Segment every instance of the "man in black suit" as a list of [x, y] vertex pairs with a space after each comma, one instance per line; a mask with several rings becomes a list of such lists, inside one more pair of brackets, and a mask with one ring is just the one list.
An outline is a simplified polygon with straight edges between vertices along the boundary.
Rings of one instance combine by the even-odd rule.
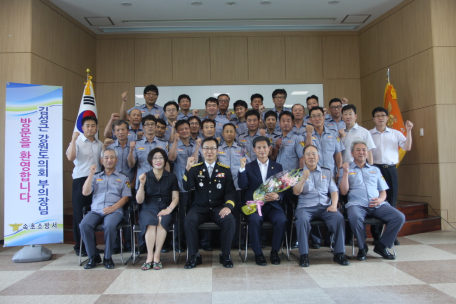
[[[255, 260], [258, 265], [266, 267], [267, 263], [262, 251], [261, 244], [261, 227], [264, 219], [269, 220], [273, 225], [273, 233], [272, 248], [270, 258], [272, 264], [276, 265], [280, 264], [280, 260], [278, 251], [282, 243], [286, 228], [287, 220], [280, 202], [283, 194], [273, 193], [266, 194], [261, 216], [256, 212], [248, 216], [249, 232], [250, 243], [255, 254]], [[253, 149], [258, 159], [246, 164], [246, 158], [241, 159], [241, 165], [238, 176], [238, 184], [241, 189], [246, 189], [243, 202], [253, 200], [253, 193], [261, 184], [271, 176], [282, 171], [282, 165], [268, 159], [270, 147], [270, 141], [267, 137], [259, 136], [253, 140]]]
[[232, 268], [233, 264], [230, 256], [231, 244], [235, 231], [236, 222], [232, 212], [235, 205], [236, 195], [236, 191], [231, 172], [230, 167], [217, 161], [217, 153], [218, 141], [211, 137], [204, 139], [201, 144], [203, 154], [205, 161], [195, 165], [195, 157], [188, 157], [186, 170], [183, 176], [183, 185], [185, 190], [188, 191], [195, 189], [194, 199], [191, 203], [191, 207], [185, 219], [185, 232], [190, 258], [185, 265], [185, 269], [191, 269], [202, 263], [202, 258], [198, 251], [198, 233], [197, 226], [207, 221], [212, 221], [221, 227], [221, 246], [220, 263], [227, 268]]

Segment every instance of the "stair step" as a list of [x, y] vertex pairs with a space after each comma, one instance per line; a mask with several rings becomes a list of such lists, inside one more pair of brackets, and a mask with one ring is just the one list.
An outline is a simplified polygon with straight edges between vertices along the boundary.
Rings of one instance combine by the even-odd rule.
[[[399, 237], [427, 232], [442, 230], [441, 229], [441, 221], [440, 217], [432, 216], [426, 216], [426, 218], [410, 221], [406, 221], [401, 229], [398, 234], [398, 238]], [[370, 225], [367, 225], [366, 231], [368, 236], [366, 237], [371, 238], [372, 236], [370, 232]]]
[[401, 203], [397, 205], [397, 209], [403, 213], [406, 217], [406, 221], [410, 221], [415, 220], [427, 218], [428, 214], [428, 205], [425, 203], [417, 203], [405, 202], [401, 202]]

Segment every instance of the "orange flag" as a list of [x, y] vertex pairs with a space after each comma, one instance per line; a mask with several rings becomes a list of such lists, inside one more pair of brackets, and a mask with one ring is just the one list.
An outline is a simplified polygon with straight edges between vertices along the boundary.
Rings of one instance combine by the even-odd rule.
[[[384, 100], [384, 108], [389, 112], [389, 118], [387, 124], [388, 127], [399, 131], [405, 136], [407, 136], [407, 132], [403, 120], [397, 101], [396, 91], [393, 86], [388, 82], [385, 89]], [[396, 167], [398, 167], [402, 159], [406, 153], [400, 146], [399, 149], [399, 161]]]

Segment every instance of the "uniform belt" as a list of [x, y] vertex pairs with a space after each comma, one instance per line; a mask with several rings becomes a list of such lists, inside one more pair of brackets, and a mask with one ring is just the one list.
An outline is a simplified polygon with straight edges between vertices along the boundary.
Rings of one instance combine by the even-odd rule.
[[384, 168], [389, 168], [397, 166], [395, 164], [391, 165], [383, 164], [373, 164], [376, 166]]

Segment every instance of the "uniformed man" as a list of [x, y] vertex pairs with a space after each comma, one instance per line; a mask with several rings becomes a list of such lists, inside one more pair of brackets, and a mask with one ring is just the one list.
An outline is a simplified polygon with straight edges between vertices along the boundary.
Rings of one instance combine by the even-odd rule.
[[[376, 146], [376, 148], [372, 150], [374, 165], [379, 168], [389, 188], [386, 191], [387, 197], [386, 199], [392, 207], [396, 207], [398, 191], [398, 181], [396, 165], [399, 161], [399, 147], [406, 151], [410, 151], [412, 144], [412, 133], [413, 123], [407, 120], [405, 125], [407, 132], [407, 138], [399, 131], [387, 127], [389, 117], [386, 109], [382, 107], [377, 107], [372, 112], [375, 128], [369, 130]], [[371, 225], [371, 231], [375, 244], [378, 240], [381, 232], [381, 226], [377, 225]], [[395, 245], [401, 245], [397, 239], [394, 242]]]
[[166, 120], [166, 130], [164, 135], [164, 139], [168, 141], [172, 141], [172, 136], [175, 132], [174, 125], [177, 120], [177, 117], [179, 108], [178, 104], [174, 101], [170, 101], [165, 104], [163, 108], [165, 112]]
[[191, 99], [189, 95], [185, 94], [181, 94], [178, 98], [178, 104], [181, 111], [178, 115], [177, 118], [177, 120], [186, 120], [190, 118], [190, 117], [194, 115], [190, 110], [191, 106]]
[[96, 247], [95, 227], [103, 222], [105, 248], [103, 263], [106, 269], [112, 269], [115, 267], [111, 257], [116, 236], [116, 227], [122, 220], [124, 215], [122, 207], [127, 203], [131, 195], [129, 179], [125, 174], [121, 173], [116, 170], [116, 164], [118, 159], [116, 150], [107, 147], [101, 154], [102, 162], [104, 166], [105, 170], [96, 174], [97, 165], [90, 166], [90, 173], [84, 184], [82, 191], [83, 195], [88, 196], [93, 193], [93, 199], [90, 212], [86, 214], [80, 224], [81, 235], [89, 257], [89, 261], [84, 267], [84, 269], [90, 269], [95, 267], [101, 263], [101, 258]]
[[[351, 104], [342, 108], [342, 118], [346, 125], [346, 127], [341, 137], [341, 139], [345, 147], [350, 147], [352, 142], [356, 139], [360, 139], [366, 142], [368, 147], [368, 155], [367, 160], [369, 164], [373, 164], [372, 149], [376, 148], [375, 144], [372, 139], [370, 132], [366, 129], [358, 125], [356, 121], [357, 120], [356, 107]], [[353, 162], [352, 154], [347, 150], [342, 151], [343, 163], [348, 162]]]
[[292, 132], [299, 133], [299, 134], [304, 136], [304, 133], [306, 133], [306, 123], [304, 120], [305, 113], [305, 109], [303, 105], [301, 104], [296, 104], [292, 106], [292, 112], [294, 116], [294, 118]]
[[[135, 178], [135, 169], [128, 166], [128, 157], [130, 146], [129, 130], [128, 123], [122, 120], [118, 120], [113, 123], [112, 128], [114, 134], [116, 138], [115, 140], [109, 139], [105, 139], [103, 147], [104, 149], [108, 148], [113, 149], [117, 152], [117, 158], [116, 171], [124, 174], [128, 177], [130, 182], [133, 182]], [[129, 227], [123, 228], [125, 240], [124, 245], [124, 250], [128, 252], [131, 250], [131, 235]], [[120, 242], [119, 238], [116, 238], [116, 242], [113, 250], [114, 254], [120, 253]], [[134, 197], [136, 193], [132, 193], [132, 197]]]
[[[289, 108], [284, 107], [285, 102], [287, 97], [287, 92], [283, 89], [277, 89], [273, 91], [272, 96], [275, 107], [269, 110], [275, 112], [280, 118], [280, 114], [284, 111], [287, 111], [291, 113], [291, 109]], [[276, 132], [281, 132], [280, 125], [281, 124], [277, 123], [276, 128]], [[264, 122], [264, 118], [263, 116], [263, 120]]]
[[202, 119], [203, 121], [208, 118], [214, 120], [216, 124], [215, 127], [215, 137], [221, 137], [222, 135], [223, 125], [230, 122], [229, 121], [226, 117], [220, 116], [217, 114], [219, 109], [219, 101], [212, 97], [210, 97], [205, 101], [206, 113], [207, 116]]
[[191, 202], [191, 207], [186, 217], [185, 224], [186, 237], [188, 248], [188, 252], [190, 257], [185, 264], [186, 269], [193, 268], [202, 263], [202, 258], [198, 251], [198, 225], [207, 221], [212, 221], [221, 227], [221, 252], [219, 260], [224, 267], [231, 268], [233, 265], [230, 254], [231, 244], [235, 231], [236, 222], [234, 217], [231, 212], [235, 206], [236, 193], [230, 168], [226, 165], [216, 161], [217, 157], [217, 150], [218, 142], [213, 138], [205, 138], [202, 142], [204, 161], [195, 165], [195, 158], [189, 157], [186, 169], [183, 178], [184, 189], [188, 191], [195, 188], [195, 194], [194, 198]]
[[[169, 149], [168, 159], [174, 164], [173, 168], [173, 172], [177, 177], [179, 185], [179, 215], [178, 232], [180, 235], [182, 241], [184, 241], [184, 231], [183, 231], [185, 215], [188, 199], [188, 193], [183, 186], [183, 177], [187, 163], [189, 157], [198, 157], [198, 150], [194, 141], [190, 141], [190, 128], [189, 123], [185, 120], [181, 120], [176, 123], [177, 134], [175, 134], [174, 140]], [[178, 234], [175, 234], [175, 245], [178, 241]], [[180, 248], [184, 248], [183, 243]]]
[[[155, 124], [155, 136], [163, 140], [166, 140], [165, 135], [168, 131], [169, 135], [171, 132], [171, 125], [168, 125], [166, 121], [164, 119], [158, 118], [157, 117]], [[168, 130], [169, 128], [169, 132]]]
[[260, 114], [261, 115], [262, 110], [261, 112], [262, 107], [262, 105], [264, 109], [263, 103], [264, 99], [262, 95], [258, 93], [254, 93], [256, 94], [252, 94], [250, 99], [251, 101], [251, 106], [253, 110], [257, 110]]
[[247, 132], [247, 128], [245, 119], [245, 115], [248, 108], [247, 103], [243, 100], [238, 100], [233, 104], [233, 108], [235, 112], [237, 118], [233, 118], [229, 121], [236, 127], [236, 137], [241, 134]]
[[[130, 141], [134, 140], [141, 139], [145, 131], [141, 127], [141, 123], [142, 115], [139, 109], [133, 109], [130, 113], [130, 124], [131, 124], [128, 128], [128, 138]], [[116, 140], [117, 138], [113, 131], [114, 131], [113, 125], [116, 121], [120, 120], [120, 115], [116, 113], [112, 113], [109, 122], [105, 128], [104, 135], [105, 137], [111, 139]], [[126, 120], [121, 120], [124, 121]]]
[[346, 125], [342, 118], [342, 101], [338, 98], [332, 98], [329, 103], [329, 107], [330, 117], [327, 119], [325, 119], [325, 125], [329, 127], [331, 129], [333, 129], [339, 132], [339, 130], [344, 130], [346, 127]]
[[[159, 94], [159, 90], [155, 85], [151, 84], [151, 85], [146, 86], [144, 90], [144, 94], [145, 104], [140, 105], [136, 105], [132, 108], [127, 111], [129, 115], [132, 109], [139, 109], [144, 117], [148, 115], [152, 115], [158, 118], [165, 119], [165, 115], [164, 111], [162, 107], [156, 104], [157, 99]], [[122, 114], [121, 118], [124, 119], [126, 118], [126, 115]]]
[[203, 139], [202, 132], [201, 134], [202, 124], [200, 118], [197, 116], [192, 116], [187, 120], [190, 126], [190, 138], [189, 138], [191, 142], [194, 142], [199, 138]]
[[264, 136], [268, 137], [270, 140], [271, 145], [272, 149], [275, 147], [276, 142], [281, 136], [281, 132], [278, 132], [275, 130], [276, 128], [278, 117], [277, 113], [276, 113], [272, 111], [267, 111], [264, 116], [264, 120], [266, 127], [266, 131]]
[[350, 265], [345, 256], [344, 231], [345, 221], [343, 215], [337, 210], [338, 198], [338, 189], [332, 177], [332, 173], [330, 169], [319, 165], [319, 149], [313, 145], [306, 145], [304, 149], [304, 156], [305, 164], [302, 171], [302, 178], [293, 188], [293, 193], [298, 196], [298, 203], [295, 214], [296, 220], [296, 227], [298, 239], [298, 245], [300, 253], [300, 257], [299, 266], [304, 267], [309, 267], [308, 251], [309, 253], [308, 236], [311, 230], [310, 221], [317, 218], [323, 219], [330, 232], [334, 234], [334, 240], [335, 244], [333, 261], [343, 266]]
[[258, 111], [252, 110], [248, 110], [245, 115], [248, 131], [238, 136], [238, 142], [243, 148], [246, 154], [250, 159], [252, 161], [256, 159], [256, 155], [254, 151], [252, 143], [255, 138], [261, 135], [259, 128], [259, 123], [260, 115]]
[[[318, 107], [319, 105], [319, 100], [318, 96], [314, 95], [312, 95], [308, 97], [307, 96], [306, 101], [307, 109], [309, 114], [305, 115], [303, 121], [304, 119], [304, 124], [306, 124], [309, 122], [310, 118], [310, 110], [314, 107]], [[325, 119], [329, 119], [330, 116], [327, 114], [325, 114]]]
[[276, 141], [276, 145], [273, 152], [272, 157], [277, 162], [281, 164], [284, 170], [291, 170], [299, 168], [299, 161], [303, 155], [303, 147], [305, 146], [305, 142], [303, 137], [297, 133], [291, 131], [292, 129], [294, 117], [292, 113], [288, 111], [283, 111], [279, 117], [279, 122], [282, 132], [281, 138]]
[[233, 112], [229, 111], [228, 111], [230, 100], [230, 98], [228, 94], [223, 93], [217, 96], [217, 98], [219, 107], [217, 114], [218, 117], [227, 119], [229, 122], [232, 119], [236, 118], [236, 116]]
[[386, 228], [374, 248], [374, 252], [380, 255], [385, 259], [391, 260], [395, 259], [395, 255], [391, 254], [387, 249], [392, 247], [398, 233], [405, 222], [405, 215], [386, 202], [386, 191], [388, 186], [378, 168], [367, 163], [368, 147], [366, 142], [362, 140], [356, 139], [351, 143], [351, 152], [355, 162], [343, 163], [343, 173], [339, 179], [339, 187], [341, 195], [348, 195], [348, 202], [346, 206], [349, 224], [358, 242], [359, 252], [358, 250], [357, 260], [365, 260], [369, 248], [365, 242], [365, 229], [363, 223], [366, 215], [378, 218], [386, 222]]
[[[68, 160], [73, 162], [75, 166], [72, 175], [73, 180], [72, 189], [73, 221], [73, 236], [76, 244], [74, 247], [75, 253], [79, 256], [80, 233], [79, 224], [83, 217], [82, 211], [83, 207], [91, 204], [92, 200], [90, 196], [86, 197], [82, 195], [82, 188], [90, 172], [90, 165], [97, 165], [97, 171], [101, 170], [99, 154], [100, 155], [103, 145], [96, 137], [98, 122], [96, 117], [88, 116], [82, 119], [82, 128], [84, 133], [74, 132], [69, 146], [66, 152]], [[86, 256], [85, 249], [83, 248], [82, 256]]]
[[[155, 136], [155, 126], [156, 118], [151, 115], [147, 115], [142, 119], [142, 123], [145, 130], [145, 134], [143, 139], [138, 141], [134, 141], [130, 142], [130, 149], [128, 157], [128, 164], [132, 169], [138, 162], [136, 177], [136, 185], [135, 190], [139, 185], [139, 181], [138, 177], [143, 173], [150, 171], [152, 168], [147, 160], [148, 155], [154, 148], [159, 147], [163, 149], [168, 155], [168, 142]], [[169, 164], [164, 168], [169, 172]]]

